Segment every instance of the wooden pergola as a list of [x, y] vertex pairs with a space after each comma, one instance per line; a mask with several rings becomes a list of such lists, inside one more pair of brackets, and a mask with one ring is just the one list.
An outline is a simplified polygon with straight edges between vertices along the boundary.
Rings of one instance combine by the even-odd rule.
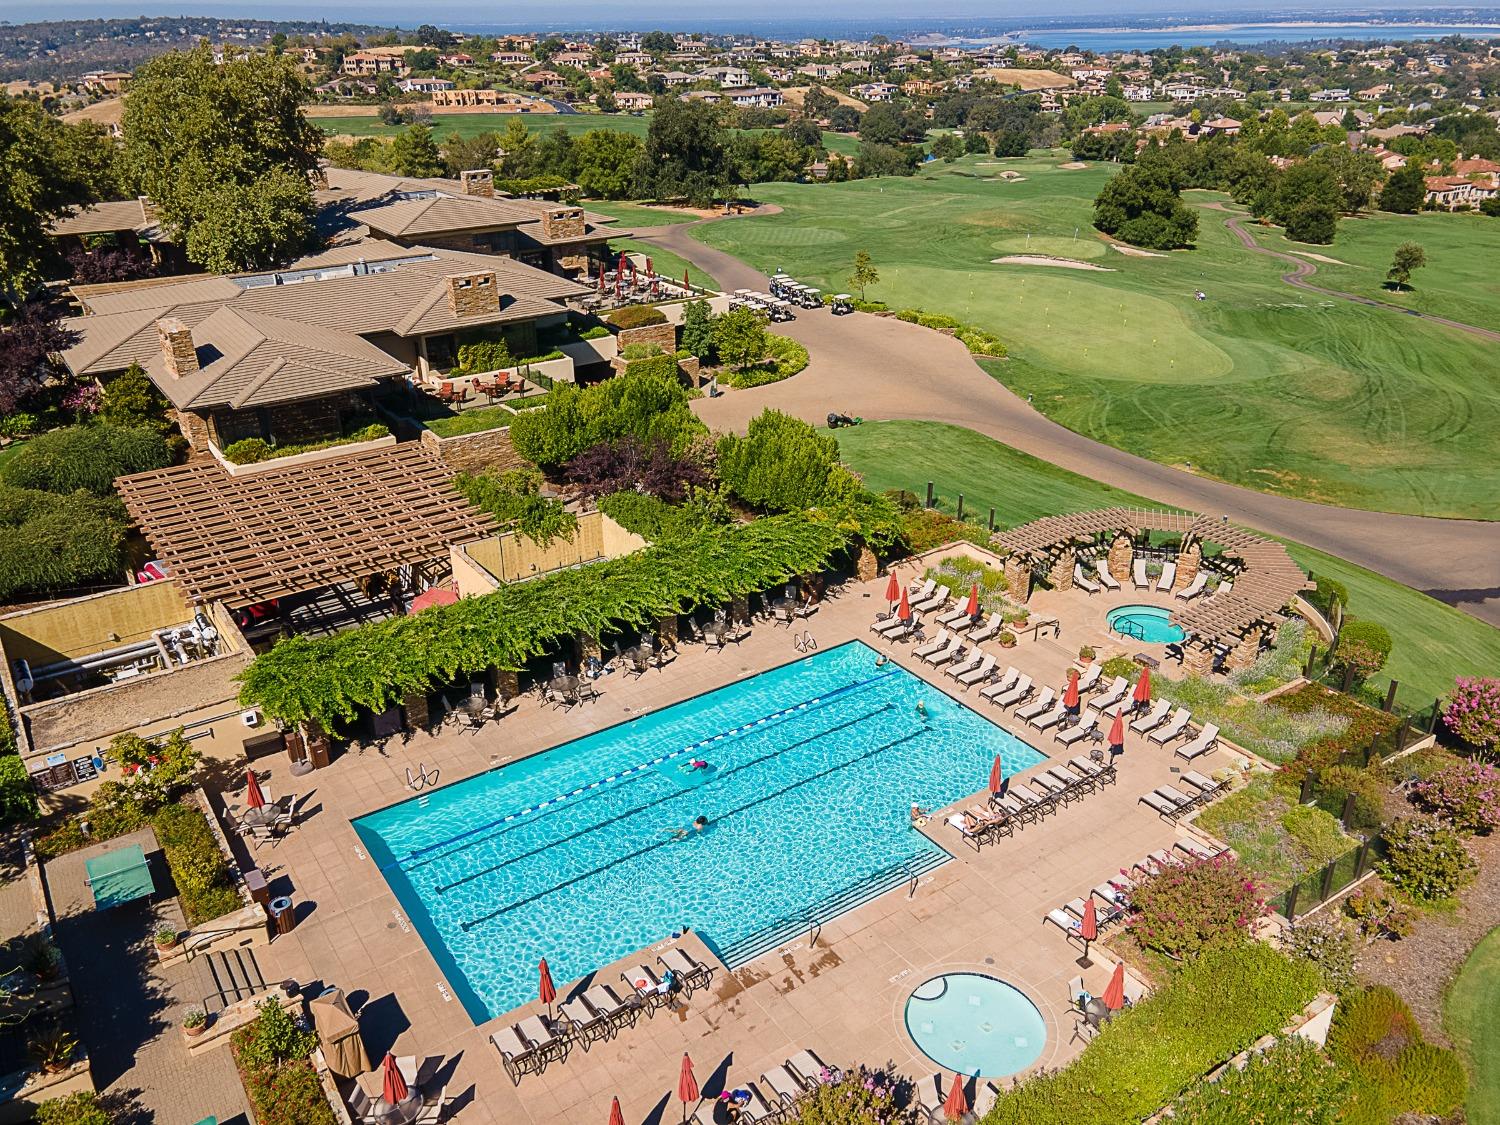
[[232, 609], [323, 588], [403, 565], [413, 565], [445, 556], [452, 545], [477, 540], [495, 532], [492, 520], [469, 504], [452, 486], [453, 471], [415, 442], [303, 463], [232, 473], [213, 459], [120, 478], [115, 483], [128, 511], [165, 565], [196, 604], [222, 601]]

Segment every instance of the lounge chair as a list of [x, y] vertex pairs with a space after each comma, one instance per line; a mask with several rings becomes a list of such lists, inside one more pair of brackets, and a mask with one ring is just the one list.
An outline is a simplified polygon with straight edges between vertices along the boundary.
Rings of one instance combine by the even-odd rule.
[[681, 981], [687, 994], [710, 984], [711, 970], [679, 946], [668, 949], [658, 956], [658, 961]]
[[537, 1048], [519, 1030], [514, 1024], [497, 1030], [490, 1035], [490, 1041], [500, 1055], [503, 1067], [515, 1086], [519, 1086], [521, 1077], [529, 1073], [541, 1073], [546, 1064]]
[[1195, 788], [1192, 793], [1185, 793], [1170, 784], [1161, 784], [1156, 789], [1157, 793], [1189, 810], [1207, 802], [1207, 795]]
[[969, 635], [968, 639], [973, 643], [979, 643], [990, 639], [998, 634], [1004, 628], [1003, 615], [997, 612], [991, 614], [982, 626]]
[[1130, 686], [1127, 678], [1116, 676], [1103, 693], [1092, 701], [1092, 706], [1102, 713], [1110, 710], [1124, 701], [1130, 690]]
[[1075, 586], [1082, 589], [1090, 595], [1097, 593], [1101, 590], [1101, 585], [1087, 578], [1081, 564], [1075, 564], [1073, 578]]
[[980, 690], [980, 697], [988, 701], [992, 701], [998, 696], [1012, 689], [1016, 684], [1020, 674], [1014, 666], [1007, 666], [1006, 672], [993, 683]]
[[559, 1012], [566, 1024], [569, 1034], [587, 1051], [592, 1043], [612, 1037], [614, 1030], [607, 1013], [599, 1011], [588, 1004], [585, 997], [581, 994], [559, 1004]]
[[1080, 922], [1061, 908], [1054, 908], [1047, 913], [1045, 920], [1063, 930], [1066, 935], [1073, 936], [1078, 935], [1081, 929]]
[[1047, 768], [1044, 772], [1068, 789], [1079, 795], [1087, 794], [1093, 790], [1094, 784], [1091, 775], [1079, 775], [1072, 772], [1065, 765], [1059, 764]]
[[[1020, 702], [1028, 697], [1033, 689], [1033, 682], [1030, 676], [1022, 674], [1011, 688], [995, 695], [991, 699], [992, 703], [1003, 708]], [[1052, 689], [1044, 689], [1050, 693]]]
[[1060, 698], [1049, 711], [1029, 718], [1025, 721], [1039, 731], [1045, 731], [1061, 722], [1067, 713], [1065, 707]]
[[938, 624], [949, 628], [968, 627], [962, 624], [970, 619], [965, 607], [960, 606], [936, 618]]
[[992, 795], [989, 800], [990, 806], [997, 811], [1005, 814], [1012, 825], [1018, 822], [1023, 824], [1031, 822], [1034, 818], [1031, 813], [1030, 807], [1023, 802], [1008, 795]]
[[1182, 810], [1173, 802], [1155, 792], [1150, 792], [1143, 795], [1139, 800], [1160, 815], [1174, 820], [1181, 816]]
[[1036, 700], [1017, 710], [1016, 717], [1026, 721], [1042, 714], [1052, 707], [1056, 696], [1054, 690], [1047, 687]]
[[947, 818], [947, 823], [958, 832], [963, 841], [978, 851], [986, 844], [990, 842], [990, 835], [986, 826], [982, 822], [972, 830], [966, 827], [962, 813], [954, 813]]
[[1063, 800], [1069, 787], [1044, 771], [1032, 775], [1028, 780], [1030, 784], [1034, 785], [1055, 802]]
[[1093, 690], [1102, 676], [1102, 669], [1101, 665], [1094, 663], [1084, 670], [1079, 680], [1078, 685], [1080, 692], [1087, 692]]
[[936, 587], [936, 580], [928, 578], [924, 581], [919, 579], [911, 583], [908, 587], [909, 600], [914, 602], [931, 596]]
[[1217, 742], [1219, 729], [1215, 724], [1207, 723], [1203, 727], [1199, 734], [1189, 743], [1176, 749], [1175, 755], [1191, 761], [1213, 749]]
[[943, 670], [944, 674], [956, 678], [965, 675], [977, 669], [983, 662], [986, 656], [976, 647], [972, 647], [964, 658], [954, 660]]
[[1132, 722], [1129, 727], [1134, 733], [1145, 734], [1159, 726], [1164, 722], [1171, 704], [1168, 700], [1160, 699], [1148, 714]]
[[653, 971], [643, 965], [635, 965], [620, 974], [622, 980], [630, 989], [637, 1000], [649, 1015], [669, 1003], [669, 997], [666, 991], [662, 990], [660, 980]]
[[[1117, 921], [1123, 916], [1124, 908], [1117, 903], [1107, 902], [1103, 907], [1096, 907], [1096, 919], [1100, 929]], [[1081, 922], [1086, 905], [1084, 897], [1077, 897], [1065, 904], [1063, 909]]]
[[934, 640], [913, 650], [913, 655], [922, 658], [939, 651], [953, 639], [949, 629], [942, 628]]
[[1147, 565], [1145, 559], [1136, 559], [1133, 564], [1132, 574], [1133, 578], [1133, 586], [1137, 589], [1149, 589], [1150, 581], [1147, 572]]
[[1158, 873], [1181, 865], [1169, 849], [1161, 849], [1150, 854], [1147, 858], [1150, 863], [1154, 865], [1154, 869]]
[[1102, 763], [1097, 763], [1082, 755], [1078, 755], [1069, 759], [1068, 765], [1075, 772], [1092, 778], [1097, 787], [1115, 780], [1115, 772], [1113, 768]]
[[1160, 726], [1147, 734], [1148, 739], [1161, 745], [1165, 745], [1175, 740], [1184, 733], [1191, 719], [1191, 713], [1186, 707], [1178, 707], [1173, 713], [1170, 719]]
[[1207, 573], [1200, 571], [1194, 578], [1190, 584], [1181, 590], [1176, 591], [1175, 597], [1182, 600], [1191, 600], [1203, 593], [1207, 582]]
[[810, 1089], [836, 1079], [838, 1071], [826, 1063], [810, 1049], [804, 1049], [787, 1060], [785, 1065], [803, 1084], [806, 1088]]
[[1218, 585], [1210, 596], [1210, 600], [1215, 599], [1221, 596], [1228, 596], [1233, 590], [1233, 580], [1224, 580]]
[[959, 657], [964, 649], [964, 643], [961, 638], [953, 637], [945, 648], [922, 657], [925, 662], [935, 667], [939, 667]]
[[941, 584], [930, 596], [912, 603], [911, 607], [914, 612], [926, 612], [940, 608], [946, 604], [950, 595], [949, 587]]
[[1183, 780], [1197, 790], [1207, 799], [1211, 799], [1227, 787], [1227, 782], [1216, 781], [1194, 770], [1188, 770], [1181, 775]]
[[545, 1061], [565, 1061], [570, 1045], [564, 1030], [550, 1019], [541, 1015], [534, 1015], [523, 1019], [516, 1025], [522, 1035], [533, 1043]]
[[1199, 860], [1211, 859], [1223, 853], [1225, 849], [1216, 849], [1210, 848], [1191, 838], [1185, 838], [1177, 841], [1175, 847], [1184, 853], [1187, 857]]
[[877, 617], [870, 625], [870, 630], [878, 635], [888, 636], [905, 627], [907, 623], [902, 621], [896, 613], [892, 612], [891, 614]]
[[1080, 721], [1072, 727], [1058, 731], [1055, 735], [1055, 739], [1064, 746], [1070, 746], [1090, 736], [1095, 730], [1098, 724], [1098, 713], [1089, 708], [1084, 713]]
[[981, 682], [992, 675], [997, 661], [996, 657], [991, 654], [985, 654], [977, 667], [956, 676], [956, 678], [966, 689], [976, 683]]
[[1148, 990], [1144, 984], [1128, 973], [1124, 977], [1124, 996], [1127, 1006], [1132, 1006], [1144, 997]]
[[1039, 819], [1049, 812], [1055, 811], [1057, 804], [1056, 799], [1050, 793], [1044, 797], [1031, 790], [1028, 785], [1021, 783], [1015, 783], [1008, 787], [1008, 794], [1013, 796], [1027, 807], [1035, 818]]
[[947, 1119], [943, 1109], [947, 1091], [944, 1084], [945, 1075], [940, 1073], [923, 1077], [915, 1083], [914, 1101], [924, 1114], [927, 1121], [933, 1125], [942, 1125]]
[[1108, 882], [1095, 886], [1092, 890], [1092, 895], [1108, 906], [1116, 908], [1124, 907], [1128, 902], [1128, 896], [1125, 892]]
[[1175, 562], [1167, 562], [1156, 584], [1156, 592], [1170, 592], [1175, 581], [1177, 568]]
[[1107, 590], [1114, 591], [1120, 589], [1120, 585], [1109, 572], [1106, 559], [1100, 558], [1095, 560], [1096, 572], [1103, 587]]
[[623, 1001], [608, 984], [598, 984], [586, 989], [584, 997], [593, 1009], [605, 1014], [610, 1023], [613, 1034], [624, 1027], [633, 1026], [641, 1010], [641, 1005], [633, 998]]
[[761, 1076], [761, 1080], [771, 1091], [781, 1105], [788, 1108], [794, 1106], [807, 1091], [796, 1077], [783, 1065], [777, 1065], [767, 1069]]

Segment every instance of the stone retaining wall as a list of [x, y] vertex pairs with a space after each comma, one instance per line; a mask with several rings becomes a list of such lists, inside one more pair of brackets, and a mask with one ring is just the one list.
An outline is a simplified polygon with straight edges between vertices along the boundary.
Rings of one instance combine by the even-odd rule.
[[490, 430], [446, 437], [425, 429], [421, 432], [420, 441], [455, 472], [479, 473], [487, 470], [502, 471], [524, 467], [529, 463], [517, 453], [512, 442], [508, 425]]

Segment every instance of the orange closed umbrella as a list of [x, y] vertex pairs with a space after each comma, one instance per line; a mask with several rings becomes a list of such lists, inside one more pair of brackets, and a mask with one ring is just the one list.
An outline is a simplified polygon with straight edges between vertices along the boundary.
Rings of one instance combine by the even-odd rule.
[[1123, 750], [1125, 738], [1124, 728], [1123, 709], [1117, 709], [1107, 740], [1109, 745], [1112, 749]]
[[388, 1052], [382, 1065], [383, 1072], [382, 1097], [389, 1105], [396, 1106], [407, 1099], [409, 1092], [405, 1079], [401, 1074], [393, 1055]]
[[1111, 978], [1102, 998], [1105, 1005], [1110, 1011], [1118, 1011], [1124, 1007], [1124, 962], [1117, 962]]
[[1085, 904], [1080, 927], [1080, 935], [1084, 942], [1084, 954], [1079, 963], [1084, 965], [1091, 964], [1088, 955], [1089, 944], [1096, 940], [1098, 936], [1097, 914], [1094, 900], [1091, 896]]
[[693, 1066], [689, 1056], [685, 1051], [682, 1060], [677, 1091], [678, 1099], [683, 1103], [683, 1114], [682, 1119], [685, 1124], [687, 1113], [687, 1105], [700, 1101], [700, 1091], [693, 1072]]
[[962, 1076], [955, 1072], [952, 1085], [943, 1107], [944, 1115], [951, 1121], [960, 1121], [969, 1111], [969, 1106], [964, 1088]]
[[1075, 669], [1069, 672], [1068, 682], [1063, 699], [1064, 709], [1070, 713], [1076, 713], [1080, 707], [1079, 675]]
[[1151, 700], [1151, 692], [1150, 671], [1149, 667], [1143, 667], [1139, 678], [1132, 694], [1132, 701], [1139, 706], [1144, 706], [1149, 704]]
[[247, 770], [247, 780], [246, 801], [249, 808], [260, 808], [266, 805], [265, 798], [254, 772]]
[[979, 594], [977, 582], [972, 587], [965, 608], [965, 612], [968, 617], [973, 618], [979, 616]]
[[548, 1013], [550, 1018], [552, 1004], [556, 998], [556, 989], [550, 974], [550, 970], [547, 962], [544, 957], [539, 964], [539, 999], [548, 1006]]
[[900, 584], [894, 570], [890, 574], [886, 590], [886, 600], [893, 604], [897, 602], [900, 596]]
[[624, 1125], [624, 1120], [618, 1097], [613, 1098], [609, 1121], [609, 1125]]
[[1004, 786], [1004, 779], [1003, 764], [1000, 755], [996, 755], [993, 761], [989, 779], [989, 787], [991, 794], [997, 796], [1002, 793]]
[[900, 592], [900, 598], [897, 613], [899, 619], [903, 621], [910, 621], [912, 617], [912, 612], [907, 591], [903, 588]]

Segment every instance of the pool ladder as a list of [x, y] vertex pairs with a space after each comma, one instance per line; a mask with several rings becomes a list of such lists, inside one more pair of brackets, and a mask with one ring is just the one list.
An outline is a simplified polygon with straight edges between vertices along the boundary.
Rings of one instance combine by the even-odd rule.
[[1143, 641], [1145, 641], [1144, 627], [1134, 622], [1122, 621], [1112, 626], [1120, 635]]

